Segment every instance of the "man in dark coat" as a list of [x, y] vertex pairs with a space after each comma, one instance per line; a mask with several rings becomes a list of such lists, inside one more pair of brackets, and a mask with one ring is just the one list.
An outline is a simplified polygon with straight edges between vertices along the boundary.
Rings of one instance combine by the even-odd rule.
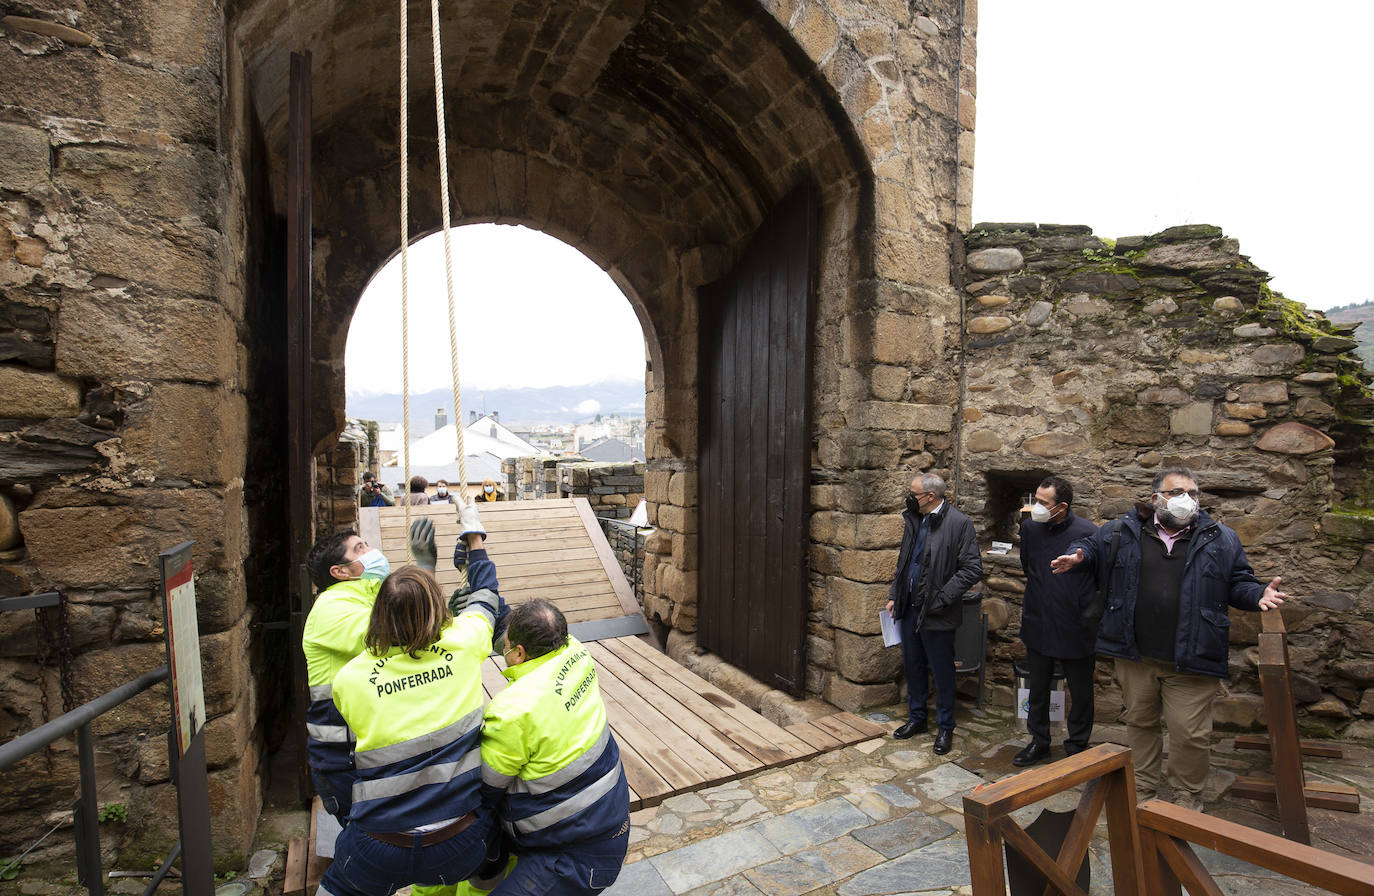
[[1045, 478], [1036, 491], [1030, 519], [1023, 521], [1020, 528], [1020, 558], [1026, 581], [1020, 636], [1027, 649], [1028, 691], [1027, 729], [1033, 740], [1011, 760], [1016, 767], [1027, 767], [1050, 756], [1050, 687], [1055, 660], [1061, 662], [1071, 701], [1065, 755], [1078, 753], [1088, 745], [1094, 717], [1093, 693], [1094, 651], [1100, 609], [1094, 612], [1097, 583], [1089, 570], [1083, 567], [1061, 576], [1053, 575], [1050, 561], [1067, 552], [1070, 543], [1097, 532], [1096, 525], [1072, 513], [1073, 491], [1070, 483], [1057, 475]]
[[934, 677], [937, 697], [937, 733], [932, 750], [941, 755], [950, 752], [955, 724], [955, 677], [954, 654], [955, 632], [962, 618], [962, 597], [980, 578], [983, 571], [972, 522], [944, 499], [947, 483], [938, 475], [927, 473], [912, 479], [903, 514], [904, 532], [894, 580], [887, 605], [900, 631], [904, 673], [908, 690], [909, 720], [893, 733], [902, 740], [927, 731], [928, 671]]
[[[1287, 599], [1275, 577], [1267, 586], [1255, 578], [1237, 534], [1200, 510], [1196, 477], [1184, 467], [1163, 469], [1153, 478], [1151, 500], [1071, 545], [1069, 551], [1050, 562], [1055, 573], [1066, 572], [1079, 564], [1108, 579], [1108, 593], [1097, 642], [1097, 652], [1115, 657], [1115, 674], [1122, 691], [1128, 744], [1134, 755], [1137, 788], [1142, 799], [1156, 796], [1163, 766], [1161, 721], [1171, 733], [1168, 779], [1178, 805], [1197, 810], [1209, 769], [1213, 703], [1219, 690], [1217, 680], [1228, 677], [1230, 607], [1249, 611], [1273, 609]], [[1105, 569], [1116, 531], [1120, 541], [1110, 569]]]

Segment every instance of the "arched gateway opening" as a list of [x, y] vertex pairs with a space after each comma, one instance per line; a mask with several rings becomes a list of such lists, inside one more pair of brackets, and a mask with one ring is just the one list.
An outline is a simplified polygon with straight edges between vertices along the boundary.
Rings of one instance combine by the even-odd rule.
[[[670, 541], [647, 570], [647, 614], [682, 632], [701, 631], [704, 644], [773, 686], [800, 696], [805, 692], [804, 629], [809, 607], [806, 532], [813, 444], [809, 423], [810, 348], [826, 341], [812, 322], [840, 315], [871, 270], [873, 182], [865, 150], [837, 94], [778, 19], [754, 4], [445, 3], [442, 5], [453, 223], [515, 222], [560, 238], [598, 263], [623, 290], [643, 325], [650, 361], [646, 392], [651, 516]], [[269, 159], [286, 157], [291, 122], [284, 89], [288, 50], [312, 50], [314, 219], [312, 327], [314, 391], [310, 437], [318, 456], [343, 426], [342, 363], [347, 324], [367, 279], [398, 247], [398, 10], [390, 2], [335, 10], [330, 4], [245, 4], [231, 26]], [[440, 218], [428, 10], [415, 3], [410, 37], [411, 234], [433, 230]], [[765, 588], [770, 569], [785, 571], [784, 582]], [[710, 580], [710, 600], [698, 601], [702, 577]], [[700, 480], [698, 450], [712, 459]], [[836, 385], [820, 374], [813, 385], [830, 391]], [[717, 282], [704, 305], [697, 290]], [[759, 230], [774, 215], [773, 233]]]

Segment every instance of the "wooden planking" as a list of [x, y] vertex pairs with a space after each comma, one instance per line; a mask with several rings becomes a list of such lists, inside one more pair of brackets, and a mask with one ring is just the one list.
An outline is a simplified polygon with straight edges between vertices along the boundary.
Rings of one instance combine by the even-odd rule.
[[656, 706], [665, 726], [670, 725], [684, 732], [698, 745], [707, 750], [719, 767], [715, 770], [716, 780], [724, 781], [734, 777], [736, 773], [751, 771], [759, 767], [759, 762], [753, 755], [720, 732], [685, 706], [665, 693], [648, 678], [626, 664], [603, 644], [593, 644], [591, 650], [599, 669], [632, 690], [644, 700]]
[[818, 727], [813, 720], [786, 726], [787, 731], [807, 743], [819, 752], [840, 748], [845, 745], [837, 737]]
[[[585, 499], [553, 499], [534, 502], [501, 502], [482, 506], [479, 512], [490, 537], [486, 548], [496, 568], [502, 596], [512, 604], [540, 596], [556, 604], [572, 623], [622, 618], [625, 614], [640, 615], [640, 609]], [[434, 521], [439, 554], [436, 577], [446, 590], [457, 586], [459, 575], [452, 565], [452, 551], [460, 527], [450, 504], [410, 507], [411, 521], [424, 516]], [[397, 569], [406, 564], [406, 507], [366, 509], [367, 527]]]
[[619, 657], [653, 679], [667, 694], [685, 705], [768, 766], [814, 755], [816, 751], [803, 741], [739, 703], [727, 694], [685, 669], [663, 654], [634, 638], [622, 638], [602, 643]]

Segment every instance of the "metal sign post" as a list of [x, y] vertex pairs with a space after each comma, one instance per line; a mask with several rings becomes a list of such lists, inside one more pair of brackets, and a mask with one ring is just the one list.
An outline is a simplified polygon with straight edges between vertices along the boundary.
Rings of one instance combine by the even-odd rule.
[[187, 541], [159, 555], [170, 678], [169, 689], [172, 725], [169, 747], [169, 761], [172, 779], [177, 789], [183, 890], [189, 896], [210, 896], [215, 888], [210, 832], [210, 811], [206, 769], [205, 710], [191, 551], [193, 542]]

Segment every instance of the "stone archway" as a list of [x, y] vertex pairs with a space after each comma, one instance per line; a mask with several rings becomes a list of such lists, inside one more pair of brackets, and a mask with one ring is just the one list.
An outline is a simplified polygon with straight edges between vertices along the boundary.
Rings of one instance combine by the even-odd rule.
[[[658, 530], [645, 571], [647, 612], [681, 633], [696, 631], [698, 532], [696, 481], [697, 287], [724, 274], [766, 211], [803, 178], [820, 185], [820, 250], [813, 383], [809, 691], [850, 708], [896, 695], [895, 672], [876, 639], [875, 613], [897, 534], [886, 521], [902, 469], [952, 465], [959, 302], [949, 285], [952, 232], [970, 186], [971, 141], [958, 135], [972, 124], [971, 94], [959, 79], [972, 60], [964, 3], [951, 0], [920, 12], [859, 3], [841, 13], [820, 4], [587, 2], [444, 5], [445, 76], [455, 223], [519, 223], [557, 236], [597, 262], [623, 288], [642, 324], [650, 357], [646, 492]], [[397, 11], [383, 0], [347, 10], [327, 1], [293, 4], [261, 0], [240, 6], [230, 29], [269, 159], [284, 155], [286, 51], [308, 45], [315, 57], [315, 377], [322, 392], [312, 430], [321, 447], [342, 427], [342, 356], [348, 321], [367, 278], [397, 249]], [[411, 13], [412, 184], [438, 184], [427, 18], [420, 7]], [[411, 191], [412, 234], [438, 226], [437, 189]]]
[[[313, 435], [325, 442], [340, 426], [344, 326], [366, 279], [396, 247], [395, 5], [389, 0], [182, 0], [125, 3], [116, 17], [100, 6], [6, 18], [0, 54], [0, 258], [8, 355], [0, 360], [6, 391], [28, 399], [2, 420], [0, 492], [14, 508], [21, 542], [0, 559], [10, 591], [58, 587], [70, 596], [80, 700], [120, 683], [159, 657], [152, 557], [183, 538], [197, 539], [217, 849], [225, 856], [248, 845], [259, 804], [275, 671], [267, 664], [290, 649], [265, 623], [281, 622], [287, 572], [283, 546], [282, 233], [288, 52], [311, 49], [315, 68], [316, 366], [324, 394]], [[604, 267], [630, 297], [650, 342], [648, 494], [660, 529], [646, 571], [651, 611], [685, 634], [694, 630], [697, 565], [695, 288], [724, 272], [767, 210], [804, 176], [820, 185], [820, 266], [814, 341], [808, 690], [847, 707], [895, 694], [894, 676], [875, 659], [872, 612], [893, 548], [894, 483], [915, 467], [951, 465], [958, 376], [959, 298], [949, 284], [952, 230], [967, 210], [972, 148], [973, 5], [960, 1], [710, 0], [444, 0], [448, 115], [460, 221], [522, 222], [565, 240]], [[128, 794], [134, 843], [172, 837], [165, 767], [157, 758], [155, 696], [144, 711], [109, 721], [101, 733], [106, 770]], [[22, 648], [0, 708], [25, 724], [41, 720], [39, 691], [57, 697], [54, 675]], [[65, 802], [71, 764], [28, 775], [5, 828], [17, 842], [45, 806]], [[432, 182], [434, 147], [415, 115], [416, 183]], [[438, 223], [432, 196], [413, 203], [416, 234]], [[415, 110], [426, 108], [429, 72], [413, 64]], [[411, 22], [425, 23], [425, 4], [412, 3]]]

